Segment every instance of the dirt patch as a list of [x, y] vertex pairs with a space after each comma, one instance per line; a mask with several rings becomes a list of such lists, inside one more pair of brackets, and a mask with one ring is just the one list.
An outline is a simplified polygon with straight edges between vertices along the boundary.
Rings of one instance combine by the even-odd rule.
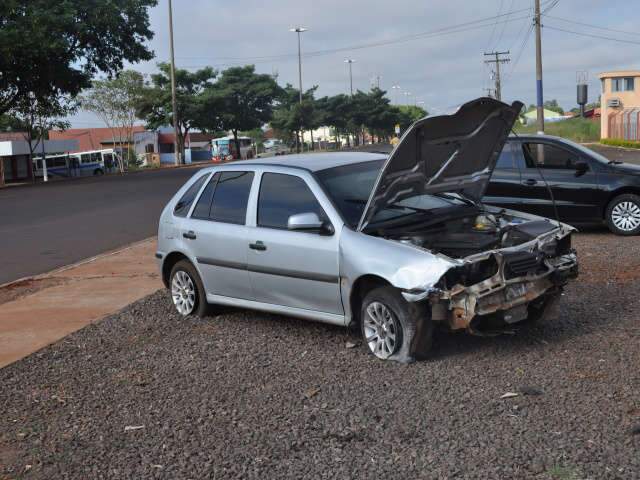
[[69, 279], [54, 277], [49, 277], [45, 278], [37, 278], [21, 280], [12, 283], [0, 288], [0, 305], [31, 294], [43, 289], [64, 284], [69, 282]]

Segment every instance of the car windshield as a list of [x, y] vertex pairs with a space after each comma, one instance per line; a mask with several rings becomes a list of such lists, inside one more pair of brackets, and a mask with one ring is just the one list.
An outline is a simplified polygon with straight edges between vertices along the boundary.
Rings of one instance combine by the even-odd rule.
[[[383, 164], [385, 160], [381, 159], [322, 170], [315, 174], [333, 201], [346, 223], [353, 228], [357, 226]], [[371, 220], [370, 224], [380, 223], [419, 213], [429, 212], [435, 209], [450, 207], [454, 205], [462, 205], [467, 203], [455, 194], [432, 195], [422, 194], [403, 199], [377, 212]]]

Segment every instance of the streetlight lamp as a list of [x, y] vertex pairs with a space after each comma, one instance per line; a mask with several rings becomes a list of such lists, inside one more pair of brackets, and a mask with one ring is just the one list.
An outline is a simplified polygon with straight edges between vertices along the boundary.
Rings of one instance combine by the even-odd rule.
[[[290, 29], [289, 31], [297, 33], [298, 47], [299, 72], [299, 103], [302, 104], [302, 75], [301, 52], [301, 33], [302, 33], [308, 30], [306, 27], [298, 26]], [[300, 141], [299, 145], [302, 150], [303, 137]], [[303, 136], [302, 126], [300, 126], [300, 134], [302, 138], [302, 134]]]
[[398, 100], [397, 97], [398, 91], [401, 87], [398, 85], [396, 84], [391, 87], [394, 92], [393, 94], [394, 98], [394, 104], [396, 105], [398, 104]]
[[352, 97], [353, 95], [353, 89], [352, 70], [352, 64], [356, 61], [353, 59], [346, 59], [345, 58], [344, 63], [348, 63], [349, 67], [350, 87], [350, 93]]

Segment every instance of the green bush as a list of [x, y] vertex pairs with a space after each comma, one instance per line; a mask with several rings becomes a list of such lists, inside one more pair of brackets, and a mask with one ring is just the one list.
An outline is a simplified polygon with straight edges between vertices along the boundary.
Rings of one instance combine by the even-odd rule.
[[640, 141], [634, 141], [618, 139], [601, 139], [599, 143], [606, 145], [630, 148], [640, 149]]
[[[593, 120], [581, 118], [572, 118], [570, 119], [545, 123], [545, 132], [546, 134], [565, 138], [579, 143], [596, 142], [600, 140], [600, 122], [597, 120]], [[521, 134], [535, 134], [537, 131], [537, 125], [523, 125], [519, 124], [514, 127], [515, 132]]]

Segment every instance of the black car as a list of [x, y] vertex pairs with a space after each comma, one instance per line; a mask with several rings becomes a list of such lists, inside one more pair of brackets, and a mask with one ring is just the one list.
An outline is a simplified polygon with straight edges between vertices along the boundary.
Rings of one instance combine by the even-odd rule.
[[578, 144], [561, 138], [543, 135], [520, 136], [510, 136], [500, 156], [484, 198], [485, 203], [552, 218], [574, 225], [599, 224], [605, 223], [612, 232], [622, 235], [634, 235], [640, 233], [640, 166], [611, 161], [601, 155]]

